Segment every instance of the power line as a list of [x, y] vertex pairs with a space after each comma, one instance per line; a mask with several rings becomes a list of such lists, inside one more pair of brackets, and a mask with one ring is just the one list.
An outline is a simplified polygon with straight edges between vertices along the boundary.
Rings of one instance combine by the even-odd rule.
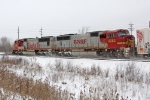
[[131, 23], [129, 24], [130, 28], [127, 28], [131, 31], [131, 35], [132, 35], [133, 27], [134, 24]]

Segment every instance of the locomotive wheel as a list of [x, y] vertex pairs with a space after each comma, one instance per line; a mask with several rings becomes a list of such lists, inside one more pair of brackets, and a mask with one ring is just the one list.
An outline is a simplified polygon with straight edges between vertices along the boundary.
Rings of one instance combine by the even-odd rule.
[[124, 57], [123, 52], [116, 52], [116, 58], [123, 58]]
[[19, 54], [18, 51], [15, 51], [15, 54], [18, 55]]
[[100, 51], [96, 51], [96, 55], [99, 56], [101, 56], [101, 52]]
[[109, 57], [114, 58], [115, 56], [115, 55], [114, 51], [110, 51], [109, 53]]
[[69, 53], [66, 55], [70, 57], [72, 55]]
[[52, 51], [51, 55], [53, 56], [57, 56], [58, 54], [58, 52]]
[[121, 58], [121, 56], [120, 52], [114, 51], [113, 50], [114, 58]]
[[107, 57], [105, 58], [109, 57], [109, 52], [103, 52], [101, 53], [102, 57]]
[[14, 56], [16, 54], [14, 50], [12, 53]]

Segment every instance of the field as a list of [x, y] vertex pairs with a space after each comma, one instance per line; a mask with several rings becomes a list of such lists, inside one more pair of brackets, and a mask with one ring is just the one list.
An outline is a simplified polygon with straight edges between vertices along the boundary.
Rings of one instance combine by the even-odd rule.
[[37, 100], [94, 100], [150, 100], [150, 77], [149, 79], [150, 73], [150, 62], [130, 61], [123, 61], [118, 59], [114, 60], [103, 60], [81, 59], [68, 59], [64, 58], [44, 57], [39, 57], [13, 56], [1, 55], [0, 58], [0, 99], [3, 100]]

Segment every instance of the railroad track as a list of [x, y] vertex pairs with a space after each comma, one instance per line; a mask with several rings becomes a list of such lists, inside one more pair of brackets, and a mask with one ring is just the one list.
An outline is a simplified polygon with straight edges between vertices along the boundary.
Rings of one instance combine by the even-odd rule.
[[105, 60], [118, 61], [130, 61], [143, 62], [150, 62], [150, 58], [145, 59], [143, 58], [133, 58], [125, 59], [117, 58], [119, 59], [113, 58], [108, 58], [94, 57], [79, 57], [81, 56], [76, 57], [72, 57], [60, 56], [49, 56], [35, 55], [19, 55], [5, 54], [0, 54], [2, 56], [7, 56], [5, 55], [12, 56], [19, 56], [32, 57], [39, 57], [52, 58], [58, 58], [71, 59], [86, 59], [99, 60]]

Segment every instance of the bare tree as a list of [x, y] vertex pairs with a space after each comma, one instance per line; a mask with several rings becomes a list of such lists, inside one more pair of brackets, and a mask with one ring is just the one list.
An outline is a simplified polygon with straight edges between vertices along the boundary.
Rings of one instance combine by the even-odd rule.
[[89, 27], [84, 27], [84, 25], [80, 31], [79, 29], [79, 34], [85, 34], [89, 29]]
[[3, 52], [7, 53], [12, 51], [12, 46], [13, 48], [12, 44], [13, 46], [11, 39], [10, 39], [7, 37], [1, 37], [0, 40], [0, 51]]

